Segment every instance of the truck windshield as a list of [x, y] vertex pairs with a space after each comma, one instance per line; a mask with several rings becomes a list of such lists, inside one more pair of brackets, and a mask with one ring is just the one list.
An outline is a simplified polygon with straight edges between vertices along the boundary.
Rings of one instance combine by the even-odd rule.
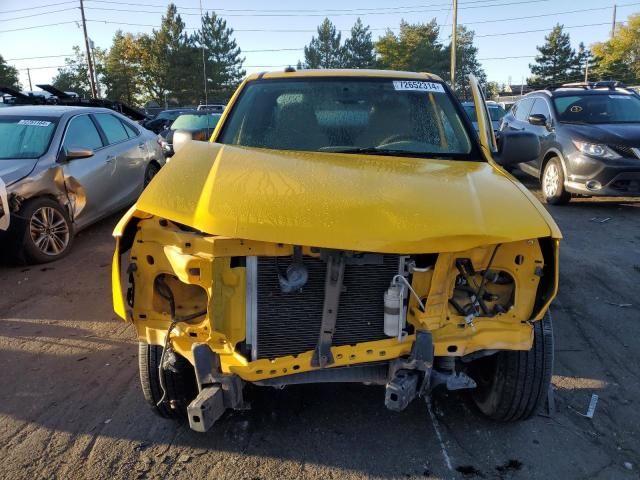
[[377, 154], [435, 158], [478, 159], [459, 110], [445, 87], [439, 81], [399, 80], [380, 78], [297, 78], [299, 79], [258, 80], [247, 83], [217, 139], [219, 143], [251, 147], [284, 150]]
[[629, 94], [575, 94], [555, 97], [554, 102], [560, 122], [575, 123], [603, 124], [612, 123], [640, 123], [640, 96]]
[[0, 160], [7, 159], [33, 159], [38, 158], [44, 154], [48, 148], [57, 124], [58, 118], [33, 117], [29, 118], [14, 116], [2, 116], [0, 119]]

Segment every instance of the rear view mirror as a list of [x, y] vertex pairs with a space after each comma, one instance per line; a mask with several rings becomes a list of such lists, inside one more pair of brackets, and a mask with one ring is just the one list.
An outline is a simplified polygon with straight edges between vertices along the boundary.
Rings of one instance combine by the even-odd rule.
[[73, 147], [69, 148], [64, 148], [61, 150], [61, 154], [59, 158], [64, 161], [68, 161], [80, 159], [87, 158], [94, 156], [95, 154], [93, 150], [85, 148], [80, 148]]
[[497, 163], [503, 166], [509, 166], [536, 160], [540, 154], [540, 143], [537, 135], [531, 132], [519, 131], [503, 131], [499, 137], [498, 148], [498, 153], [493, 156]]

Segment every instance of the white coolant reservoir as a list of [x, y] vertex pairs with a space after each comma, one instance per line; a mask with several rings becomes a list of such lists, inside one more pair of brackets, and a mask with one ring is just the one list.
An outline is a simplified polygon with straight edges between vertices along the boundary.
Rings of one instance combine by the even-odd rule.
[[389, 288], [384, 294], [384, 333], [388, 336], [401, 338], [405, 322], [404, 313], [404, 286], [401, 282], [394, 281]]

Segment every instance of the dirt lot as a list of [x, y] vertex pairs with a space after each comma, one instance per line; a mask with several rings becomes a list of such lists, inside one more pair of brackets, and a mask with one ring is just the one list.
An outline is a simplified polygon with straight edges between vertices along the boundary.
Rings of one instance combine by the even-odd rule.
[[[207, 434], [196, 434], [184, 426], [155, 417], [144, 402], [139, 385], [133, 329], [113, 316], [110, 295], [110, 260], [113, 244], [110, 236], [116, 217], [80, 234], [69, 257], [51, 265], [26, 268], [0, 267], [0, 454], [3, 459], [0, 478], [176, 478], [183, 479], [362, 478], [611, 479], [640, 478], [640, 270], [640, 202], [623, 203], [585, 200], [550, 210], [566, 236], [562, 249], [560, 294], [552, 309], [556, 342], [555, 386], [556, 414], [513, 425], [496, 424], [480, 418], [463, 395], [437, 394], [430, 405], [418, 400], [403, 414], [384, 409], [382, 388], [361, 386], [305, 386], [281, 390], [255, 389], [249, 392], [252, 410], [228, 415]], [[593, 392], [600, 397], [593, 420], [583, 417]]]

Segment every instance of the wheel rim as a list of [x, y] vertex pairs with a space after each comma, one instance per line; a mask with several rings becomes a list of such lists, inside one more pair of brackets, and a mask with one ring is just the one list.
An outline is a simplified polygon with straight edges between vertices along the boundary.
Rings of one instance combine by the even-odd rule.
[[545, 171], [544, 180], [544, 190], [547, 197], [552, 197], [556, 195], [558, 190], [559, 172], [557, 166], [554, 164], [550, 164]]
[[155, 176], [158, 170], [155, 166], [151, 165], [147, 169], [145, 173], [144, 186], [146, 187], [151, 181]]
[[66, 220], [61, 212], [51, 207], [41, 207], [34, 212], [31, 217], [29, 227], [30, 235], [33, 243], [40, 252], [49, 256], [55, 256], [59, 255], [65, 251], [69, 243], [70, 235], [69, 227]]

